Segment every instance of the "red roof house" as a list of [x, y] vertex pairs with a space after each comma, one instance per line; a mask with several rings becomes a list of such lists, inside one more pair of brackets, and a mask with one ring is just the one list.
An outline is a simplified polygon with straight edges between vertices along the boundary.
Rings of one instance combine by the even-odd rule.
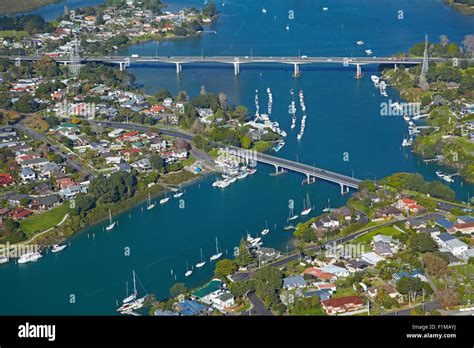
[[321, 301], [322, 306], [328, 315], [331, 315], [339, 313], [343, 313], [351, 311], [355, 311], [361, 309], [364, 305], [364, 301], [361, 297], [357, 296], [345, 296], [347, 297], [333, 298], [327, 300]]

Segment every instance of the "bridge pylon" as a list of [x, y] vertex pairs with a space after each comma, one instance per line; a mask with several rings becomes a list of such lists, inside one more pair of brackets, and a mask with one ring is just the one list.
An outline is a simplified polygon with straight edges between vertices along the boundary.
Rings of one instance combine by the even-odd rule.
[[240, 72], [240, 63], [237, 61], [236, 61], [233, 63], [234, 67], [234, 75], [238, 75]]
[[355, 78], [357, 79], [361, 79], [363, 76], [361, 66], [360, 64], [356, 64], [356, 71]]
[[341, 193], [341, 195], [343, 195], [350, 192], [348, 191], [350, 190], [348, 186], [346, 187], [344, 184], [340, 183]]
[[292, 77], [300, 77], [301, 75], [300, 69], [298, 63], [293, 63], [294, 67], [294, 71]]

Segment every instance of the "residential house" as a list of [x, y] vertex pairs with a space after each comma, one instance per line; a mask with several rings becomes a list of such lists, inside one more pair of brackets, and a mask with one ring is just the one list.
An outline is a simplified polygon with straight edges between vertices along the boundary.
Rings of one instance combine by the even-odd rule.
[[36, 173], [31, 169], [27, 167], [28, 168], [23, 168], [20, 173], [20, 177], [23, 182], [32, 181], [34, 181], [36, 178]]
[[0, 186], [2, 187], [7, 186], [13, 184], [13, 177], [10, 175], [12, 174], [4, 173], [0, 173]]
[[399, 209], [395, 207], [391, 206], [386, 206], [388, 207], [384, 207], [378, 210], [375, 215], [379, 217], [388, 218], [399, 217], [403, 215], [403, 212]]
[[350, 275], [350, 271], [345, 268], [334, 265], [327, 265], [321, 268], [322, 273], [323, 272], [330, 273], [338, 277], [346, 277]]
[[371, 265], [375, 265], [379, 262], [384, 261], [384, 258], [381, 257], [374, 252], [369, 252], [361, 255], [361, 260], [366, 262], [370, 264]]
[[468, 248], [469, 248], [467, 244], [463, 242], [456, 238], [445, 241], [446, 249], [450, 252], [455, 256], [461, 256], [467, 252]]
[[209, 312], [209, 308], [203, 304], [200, 303], [194, 300], [183, 300], [185, 301], [178, 302], [176, 306], [177, 311], [183, 316], [192, 316], [201, 314], [205, 314]]
[[474, 222], [468, 222], [464, 223], [455, 223], [449, 230], [450, 233], [454, 233], [458, 231], [464, 234], [469, 234], [474, 233]]
[[131, 166], [140, 172], [148, 172], [152, 170], [152, 167], [150, 162], [149, 159], [145, 158], [143, 158], [131, 164]]
[[30, 208], [36, 210], [48, 210], [61, 204], [61, 198], [54, 194], [53, 195], [49, 195], [47, 196], [34, 198], [32, 201], [29, 205]]
[[328, 315], [334, 315], [340, 313], [344, 313], [348, 312], [355, 311], [362, 309], [364, 305], [364, 301], [361, 297], [357, 296], [347, 296], [345, 297], [333, 298], [322, 301], [321, 302], [322, 307]]
[[291, 290], [299, 288], [303, 288], [307, 286], [307, 283], [303, 276], [297, 275], [299, 276], [290, 276], [283, 279], [283, 288], [286, 289]]
[[435, 220], [435, 224], [444, 228], [447, 230], [451, 229], [452, 228], [454, 224], [448, 220], [444, 218], [440, 218]]
[[221, 294], [213, 299], [212, 301], [215, 308], [221, 311], [223, 311], [227, 308], [229, 308], [235, 306], [235, 298], [230, 292], [226, 291]]
[[457, 223], [461, 224], [472, 223], [474, 222], [474, 217], [467, 215], [463, 215], [465, 216], [458, 216], [457, 219]]
[[33, 214], [33, 212], [27, 209], [23, 208], [16, 208], [10, 212], [10, 217], [17, 220], [22, 220]]
[[260, 247], [262, 248], [258, 248], [255, 252], [256, 257], [257, 257], [261, 264], [264, 264], [272, 261], [279, 257], [281, 255], [280, 251], [277, 250], [273, 248], [265, 247]]

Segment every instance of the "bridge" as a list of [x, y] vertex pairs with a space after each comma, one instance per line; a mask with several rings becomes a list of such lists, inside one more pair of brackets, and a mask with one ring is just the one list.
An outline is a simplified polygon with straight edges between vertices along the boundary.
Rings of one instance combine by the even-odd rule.
[[[356, 66], [356, 78], [362, 77], [361, 66], [372, 64], [387, 64], [392, 65], [396, 68], [400, 65], [415, 65], [423, 63], [423, 58], [374, 57], [317, 57], [299, 56], [295, 57], [285, 56], [181, 56], [143, 56], [134, 55], [130, 56], [108, 56], [86, 57], [77, 57], [78, 63], [85, 63], [92, 62], [99, 63], [118, 64], [121, 70], [126, 69], [132, 63], [151, 63], [170, 64], [175, 65], [177, 74], [181, 73], [183, 64], [196, 63], [210, 63], [227, 64], [233, 66], [235, 75], [240, 74], [240, 64], [281, 64], [293, 66], [293, 76], [297, 77], [301, 75], [300, 70], [300, 65], [317, 64], [341, 64], [345, 66], [351, 65]], [[42, 56], [1, 56], [4, 58], [8, 58], [17, 62], [26, 61], [36, 61], [42, 58]], [[67, 64], [71, 63], [70, 57], [52, 57], [57, 63]], [[450, 60], [446, 58], [428, 58], [429, 61], [438, 62], [444, 62]], [[469, 62], [473, 59], [467, 59]]]
[[[307, 177], [307, 183], [314, 183], [316, 178], [333, 183], [339, 184], [341, 189], [341, 194], [349, 193], [349, 188], [358, 189], [361, 180], [334, 172], [325, 170], [317, 167], [266, 154], [227, 145], [215, 142], [211, 142], [211, 144], [218, 147], [223, 151], [231, 155], [235, 156], [248, 162], [254, 161], [274, 166], [277, 173], [281, 173], [284, 169], [303, 174]], [[130, 123], [126, 123], [106, 121], [90, 121], [101, 126], [126, 129], [131, 130], [137, 130], [142, 132], [146, 132], [150, 130], [150, 126]], [[165, 135], [182, 138], [188, 141], [192, 141], [194, 136], [193, 134], [183, 132], [176, 130], [160, 128], [157, 131]]]

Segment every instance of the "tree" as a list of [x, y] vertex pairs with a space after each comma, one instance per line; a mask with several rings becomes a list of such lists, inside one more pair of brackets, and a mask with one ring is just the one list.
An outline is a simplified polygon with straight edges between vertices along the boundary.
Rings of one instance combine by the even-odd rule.
[[163, 172], [165, 167], [165, 163], [162, 157], [158, 155], [155, 154], [150, 157], [150, 163], [153, 169], [161, 173], [162, 172]]
[[237, 269], [238, 267], [235, 261], [228, 259], [224, 259], [217, 262], [215, 268], [214, 272], [215, 276], [219, 278], [224, 279], [229, 275], [233, 274]]
[[440, 276], [446, 274], [448, 270], [447, 266], [447, 262], [440, 257], [430, 253], [423, 256], [423, 263], [429, 274], [435, 276]]
[[172, 297], [176, 297], [182, 294], [184, 295], [185, 294], [189, 291], [188, 290], [184, 283], [175, 283], [169, 290], [170, 294]]
[[409, 247], [414, 251], [423, 253], [428, 252], [434, 251], [437, 249], [437, 245], [435, 241], [428, 234], [424, 233], [418, 233], [409, 237], [408, 242]]
[[242, 121], [244, 121], [248, 118], [249, 114], [248, 108], [245, 106], [240, 105], [236, 107], [233, 113], [233, 118], [236, 118]]
[[95, 207], [95, 199], [92, 195], [88, 194], [80, 194], [78, 195], [77, 195], [74, 201], [75, 208], [74, 206], [73, 211], [77, 214], [83, 214]]
[[466, 35], [462, 43], [463, 43], [465, 49], [465, 53], [474, 57], [474, 35]]
[[160, 89], [155, 95], [155, 96], [158, 101], [163, 101], [164, 99], [171, 98], [172, 96], [171, 92], [169, 90], [165, 89]]
[[402, 295], [406, 295], [407, 296], [409, 301], [415, 301], [417, 295], [423, 288], [422, 282], [419, 278], [415, 277], [403, 277], [397, 282], [396, 287], [397, 291], [401, 293]]
[[436, 296], [437, 300], [440, 304], [444, 308], [457, 305], [459, 304], [459, 297], [458, 292], [454, 289], [443, 289], [445, 290], [440, 290], [436, 292]]
[[248, 136], [244, 135], [240, 138], [241, 146], [242, 148], [247, 149], [251, 148], [252, 144], [252, 139]]
[[277, 292], [281, 289], [282, 284], [283, 274], [279, 269], [269, 266], [265, 266], [257, 271], [255, 276], [255, 280], [256, 284], [255, 286], [256, 292], [259, 297], [263, 299], [269, 299], [270, 304], [274, 301], [278, 302], [278, 297], [276, 297]]
[[248, 242], [246, 241], [242, 238], [240, 241], [239, 248], [239, 252], [237, 256], [236, 257], [236, 261], [238, 265], [242, 267], [246, 267], [247, 266], [253, 262], [253, 258], [249, 250]]
[[218, 95], [220, 107], [222, 110], [226, 110], [227, 106], [227, 96], [223, 93], [222, 92]]
[[218, 13], [216, 5], [214, 1], [210, 1], [203, 7], [202, 12], [203, 16], [211, 18], [217, 15]]
[[439, 41], [440, 39], [440, 44], [444, 47], [449, 43], [449, 39], [448, 39], [447, 35], [444, 35], [444, 34], [440, 36]]

